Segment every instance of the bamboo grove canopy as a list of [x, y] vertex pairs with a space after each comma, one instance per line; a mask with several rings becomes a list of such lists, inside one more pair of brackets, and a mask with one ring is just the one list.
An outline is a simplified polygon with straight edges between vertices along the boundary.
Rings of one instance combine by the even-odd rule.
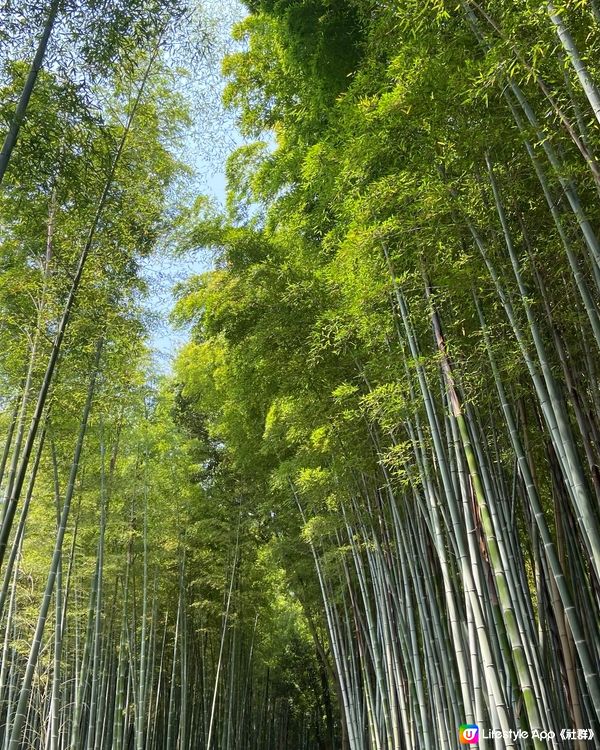
[[[215, 16], [235, 6], [167, 0], [6, 0], [0, 14], [0, 750], [434, 750], [460, 747], [459, 727], [477, 724], [481, 750], [600, 748], [600, 161], [600, 6], [597, 0], [247, 0], [217, 77], [212, 62], [222, 48]], [[171, 321], [184, 339], [166, 376], [154, 361], [145, 264], [151, 257], [175, 266], [183, 258], [204, 258], [207, 270], [177, 284]], [[194, 153], [225, 149], [232, 139], [225, 114], [219, 143], [202, 134], [198, 83], [213, 87], [240, 130], [227, 161], [225, 205], [198, 193]]]

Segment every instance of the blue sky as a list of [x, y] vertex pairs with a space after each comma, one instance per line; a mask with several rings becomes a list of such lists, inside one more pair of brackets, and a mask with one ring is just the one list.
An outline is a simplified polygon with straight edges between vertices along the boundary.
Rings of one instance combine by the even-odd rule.
[[[195, 69], [192, 76], [182, 84], [184, 93], [192, 108], [193, 123], [180, 156], [194, 171], [194, 176], [180, 189], [185, 190], [187, 200], [201, 194], [209, 196], [219, 204], [225, 205], [225, 165], [228, 153], [242, 142], [232, 114], [225, 112], [221, 104], [220, 97], [224, 82], [220, 74], [220, 59], [234, 47], [230, 37], [231, 27], [248, 13], [238, 0], [204, 0], [204, 5], [217, 42], [203, 69]], [[150, 290], [146, 305], [152, 318], [150, 343], [157, 368], [162, 372], [169, 372], [174, 356], [187, 337], [186, 332], [177, 330], [170, 324], [169, 315], [174, 303], [173, 287], [190, 276], [208, 270], [211, 264], [209, 252], [201, 250], [182, 257], [167, 253], [157, 253], [144, 262], [142, 272]]]

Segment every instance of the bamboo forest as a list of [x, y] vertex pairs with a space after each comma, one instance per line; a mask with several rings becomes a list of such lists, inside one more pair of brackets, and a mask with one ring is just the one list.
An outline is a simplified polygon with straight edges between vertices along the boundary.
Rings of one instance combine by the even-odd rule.
[[473, 744], [483, 750], [600, 749], [600, 0], [0, 0], [0, 750], [447, 750]]

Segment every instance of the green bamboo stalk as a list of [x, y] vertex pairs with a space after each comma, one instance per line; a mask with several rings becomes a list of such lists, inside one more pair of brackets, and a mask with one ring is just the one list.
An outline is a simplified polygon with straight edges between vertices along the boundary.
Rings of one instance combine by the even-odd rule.
[[63, 506], [50, 569], [38, 617], [34, 638], [31, 645], [26, 671], [22, 682], [14, 721], [11, 732], [8, 750], [19, 750], [26, 717], [26, 712], [31, 692], [32, 683], [37, 664], [47, 617], [62, 550], [62, 545], [67, 525], [79, 464], [93, 399], [97, 374], [104, 341], [100, 339], [97, 345], [89, 387], [79, 431]]
[[38, 74], [43, 64], [49, 40], [55, 24], [60, 6], [60, 0], [51, 0], [47, 19], [40, 39], [14, 114], [0, 152], [0, 186], [2, 183], [17, 141], [20, 128], [25, 117], [31, 95], [34, 89]]
[[57, 328], [31, 420], [26, 440], [20, 455], [20, 460], [6, 505], [0, 533], [0, 569], [3, 562], [15, 513], [25, 479], [31, 455], [58, 361], [64, 337], [67, 330], [88, 258], [93, 249], [94, 243], [122, 154], [160, 47], [160, 36], [150, 57], [132, 105], [115, 154], [110, 166], [83, 248], [82, 248]]
[[547, 7], [549, 16], [556, 29], [557, 34], [571, 64], [580, 82], [582, 88], [589, 102], [596, 119], [600, 124], [600, 93], [594, 83], [584, 63], [571, 34], [564, 23], [553, 2], [548, 2]]
[[516, 456], [520, 473], [523, 480], [535, 523], [541, 538], [544, 552], [552, 573], [552, 581], [559, 594], [566, 620], [573, 635], [576, 649], [584, 671], [585, 680], [596, 711], [598, 710], [598, 700], [600, 696], [600, 685], [597, 671], [587, 645], [587, 641], [565, 575], [558, 557], [556, 547], [552, 539], [539, 497], [523, 447], [516, 424], [492, 350], [488, 332], [478, 300], [475, 295], [475, 302], [481, 322], [482, 332], [496, 387], [509, 433], [512, 446]]

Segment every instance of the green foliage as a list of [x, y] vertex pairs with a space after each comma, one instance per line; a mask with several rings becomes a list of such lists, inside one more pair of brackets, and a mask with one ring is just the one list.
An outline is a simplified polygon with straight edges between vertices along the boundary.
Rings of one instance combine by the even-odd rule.
[[[471, 565], [524, 582], [503, 606], [525, 607], [539, 623], [548, 617], [532, 572], [545, 576], [529, 538], [539, 532], [563, 545], [555, 521], [577, 505], [566, 475], [558, 477], [556, 452], [573, 450], [580, 458], [588, 497], [598, 496], [597, 453], [585, 433], [598, 425], [596, 340], [592, 343], [593, 316], [584, 289], [598, 290], [597, 248], [583, 224], [598, 225], [597, 179], [589, 165], [599, 147], [597, 124], [565, 48], [559, 46], [545, 4], [401, 2], [397, 3], [260, 0], [246, 3], [253, 13], [235, 30], [245, 49], [225, 59], [226, 103], [237, 110], [242, 133], [258, 139], [230, 156], [227, 212], [198, 222], [194, 240], [216, 252], [216, 269], [182, 291], [176, 314], [192, 325], [192, 341], [180, 355], [175, 374], [240, 487], [264, 522], [264, 535], [287, 540], [288, 550], [279, 552], [289, 587], [313, 555], [316, 569], [303, 593], [307, 611], [323, 597], [336, 679], [361, 703], [370, 697], [343, 674], [351, 661], [383, 706], [394, 690], [380, 684], [387, 616], [411, 691], [421, 678], [410, 665], [423, 658], [423, 674], [429, 671], [429, 637], [422, 629], [438, 615], [424, 605], [418, 578], [447, 581], [466, 608], [464, 617], [473, 618], [460, 545], [469, 537]], [[598, 14], [595, 4], [565, 3], [558, 9], [597, 82]], [[519, 450], [495, 386], [505, 387], [534, 476], [544, 518], [530, 507], [531, 490], [514, 453]], [[370, 719], [369, 743], [400, 747], [392, 708], [388, 719]], [[542, 389], [552, 389], [553, 377], [560, 381], [557, 413], [569, 423], [558, 441]], [[410, 649], [401, 623], [412, 597], [421, 622]], [[412, 720], [434, 699], [431, 693], [407, 708]], [[587, 529], [579, 528], [574, 546], [587, 557]], [[502, 650], [507, 635], [489, 620], [487, 627]], [[490, 185], [489, 162], [499, 187], [501, 206]], [[499, 543], [518, 569], [496, 555]], [[382, 606], [383, 592], [399, 601]], [[473, 296], [486, 318], [484, 331]], [[446, 699], [455, 705], [456, 684]], [[557, 706], [570, 691], [563, 685]], [[488, 511], [496, 524], [485, 526]]]
[[[0, 721], [10, 725], [12, 693], [34, 641], [60, 507], [75, 479], [72, 509], [55, 574], [53, 605], [66, 606], [65, 636], [54, 621], [45, 625], [23, 743], [45, 748], [51, 680], [61, 676], [62, 696], [75, 707], [66, 726], [74, 749], [96, 746], [92, 719], [114, 731], [112, 746], [187, 748], [204, 739], [212, 747], [384, 748], [452, 746], [455, 724], [466, 720], [534, 728], [559, 719], [564, 725], [595, 726], [600, 715], [598, 673], [600, 437], [599, 364], [598, 115], [593, 106], [600, 37], [596, 3], [539, 4], [349, 0], [252, 0], [248, 17], [233, 31], [239, 47], [223, 61], [226, 102], [251, 140], [229, 156], [225, 211], [202, 196], [181, 212], [174, 195], [189, 171], [177, 158], [191, 123], [174, 69], [179, 26], [193, 23], [193, 9], [175, 1], [60, 3], [59, 25], [32, 94], [0, 196], [0, 430], [8, 438], [2, 488], [11, 496], [29, 422], [37, 432], [18, 503], [20, 511], [40, 448], [22, 548], [14, 522], [8, 541], [16, 566], [2, 614], [6, 672], [0, 664]], [[212, 250], [215, 267], [180, 284], [172, 320], [190, 333], [169, 377], [157, 378], [149, 356], [139, 263], [177, 241], [182, 252]], [[19, 31], [24, 10], [8, 4], [0, 42], [15, 34], [0, 62], [0, 127], [7, 130], [28, 73], [31, 47], [46, 19], [33, 3], [30, 41]], [[92, 375], [94, 408], [80, 431]], [[78, 466], [72, 462], [78, 433], [84, 443]]]

